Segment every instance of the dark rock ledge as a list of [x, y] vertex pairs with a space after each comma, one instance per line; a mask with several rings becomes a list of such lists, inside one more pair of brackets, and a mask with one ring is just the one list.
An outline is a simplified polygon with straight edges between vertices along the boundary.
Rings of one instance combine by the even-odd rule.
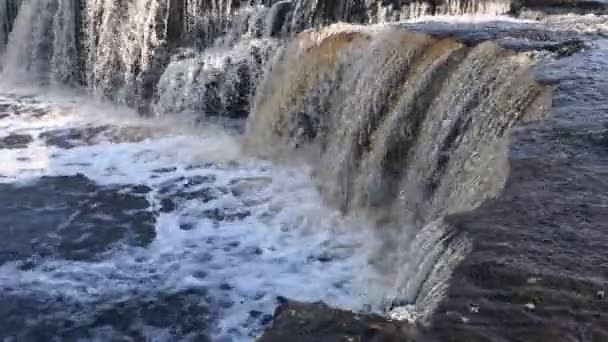
[[351, 312], [332, 308], [323, 303], [303, 303], [292, 301], [285, 301], [276, 309], [272, 326], [259, 338], [257, 342], [360, 342], [364, 341], [379, 342], [436, 341], [412, 324], [405, 322], [392, 321], [378, 315], [370, 314], [355, 314]]

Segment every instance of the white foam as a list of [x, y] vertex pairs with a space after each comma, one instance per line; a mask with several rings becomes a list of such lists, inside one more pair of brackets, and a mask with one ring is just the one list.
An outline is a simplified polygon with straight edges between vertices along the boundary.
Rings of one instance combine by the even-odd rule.
[[202, 104], [211, 99], [205, 98], [209, 85], [218, 81], [218, 75], [223, 75], [225, 85], [215, 90], [222, 101], [227, 101], [231, 96], [230, 92], [234, 89], [241, 76], [236, 72], [228, 72], [228, 68], [238, 65], [246, 65], [250, 68], [248, 77], [257, 78], [261, 70], [254, 50], [261, 51], [261, 55], [265, 55], [276, 49], [277, 42], [271, 39], [251, 39], [240, 41], [229, 50], [222, 46], [209, 48], [202, 52], [198, 52], [194, 50], [186, 50], [172, 60], [165, 70], [158, 84], [159, 97], [153, 106], [154, 113], [158, 115], [181, 113], [192, 111], [200, 113]]
[[[78, 112], [87, 106], [58, 110], [51, 109], [52, 114], [38, 118], [16, 117], [0, 120], [4, 133], [26, 132], [36, 138], [26, 149], [0, 150], [0, 174], [6, 175], [1, 182], [30, 182], [42, 176], [52, 176], [82, 174], [99, 184], [145, 184], [154, 190], [147, 195], [153, 209], [160, 207], [158, 191], [165, 182], [180, 176], [215, 176], [212, 187], [218, 189], [238, 186], [238, 196], [228, 192], [206, 204], [200, 199], [190, 200], [173, 212], [160, 214], [156, 224], [156, 238], [148, 247], [142, 248], [125, 246], [112, 251], [95, 262], [48, 260], [27, 271], [20, 270], [15, 262], [0, 266], [0, 283], [24, 291], [41, 291], [58, 294], [86, 302], [107, 298], [126, 298], [135, 293], [173, 292], [182, 289], [206, 287], [214, 301], [234, 303], [230, 307], [221, 309], [221, 318], [215, 330], [215, 337], [248, 340], [262, 329], [259, 322], [251, 322], [250, 311], [255, 310], [268, 314], [272, 313], [278, 296], [307, 301], [323, 300], [333, 305], [358, 310], [377, 302], [371, 286], [377, 275], [368, 263], [364, 246], [371, 239], [355, 226], [361, 223], [346, 222], [335, 211], [325, 208], [305, 169], [275, 167], [267, 162], [249, 159], [241, 154], [238, 142], [234, 137], [212, 128], [195, 131], [184, 129], [166, 130], [166, 124], [125, 117], [83, 115]], [[107, 123], [114, 125], [138, 125], [160, 126], [143, 141], [115, 143], [101, 140], [93, 145], [65, 149], [47, 146], [40, 137], [40, 133], [53, 129]], [[248, 217], [232, 222], [216, 222], [199, 214], [209, 209], [251, 212]], [[192, 230], [181, 230], [179, 226], [185, 220], [194, 224]], [[319, 255], [331, 255], [331, 261], [318, 260]], [[219, 288], [224, 282], [232, 288], [227, 291]], [[175, 171], [159, 172], [159, 168], [175, 168]], [[197, 276], [201, 272], [207, 273], [206, 277]]]

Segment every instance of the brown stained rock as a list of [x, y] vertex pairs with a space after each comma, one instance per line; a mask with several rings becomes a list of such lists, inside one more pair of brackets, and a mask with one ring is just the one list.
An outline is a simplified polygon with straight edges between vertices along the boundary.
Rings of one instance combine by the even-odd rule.
[[258, 342], [281, 342], [285, 341], [294, 342], [397, 342], [420, 341], [432, 341], [428, 336], [424, 336], [417, 327], [406, 322], [396, 322], [375, 314], [358, 314], [348, 311], [332, 308], [323, 303], [303, 303], [292, 301], [285, 301], [275, 311], [273, 323], [258, 340]]

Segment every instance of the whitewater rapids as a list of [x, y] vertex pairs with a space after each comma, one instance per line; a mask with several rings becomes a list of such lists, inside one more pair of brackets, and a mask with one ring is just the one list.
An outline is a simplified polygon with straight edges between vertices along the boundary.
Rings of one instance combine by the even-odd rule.
[[[216, 340], [247, 340], [258, 334], [271, 319], [278, 297], [312, 301], [322, 300], [334, 305], [356, 310], [378, 309], [378, 300], [372, 286], [378, 276], [366, 260], [366, 250], [373, 242], [361, 222], [349, 222], [323, 204], [304, 168], [280, 167], [242, 155], [237, 138], [213, 126], [192, 129], [184, 122], [141, 119], [126, 109], [52, 97], [38, 97], [4, 93], [0, 98], [1, 130], [0, 168], [2, 224], [14, 226], [10, 240], [0, 243], [4, 252], [0, 257], [0, 297], [11, 317], [1, 325], [5, 337], [26, 338], [34, 336], [85, 336], [92, 332], [92, 339], [117, 338], [134, 330], [149, 339], [193, 338], [198, 333], [208, 333]], [[50, 303], [45, 308], [61, 306], [32, 317], [26, 308], [39, 301]], [[104, 322], [102, 315], [109, 310], [126, 320], [120, 324]], [[19, 221], [25, 212], [39, 219]], [[131, 310], [140, 310], [141, 318], [129, 317]], [[15, 323], [22, 319], [27, 328]]]

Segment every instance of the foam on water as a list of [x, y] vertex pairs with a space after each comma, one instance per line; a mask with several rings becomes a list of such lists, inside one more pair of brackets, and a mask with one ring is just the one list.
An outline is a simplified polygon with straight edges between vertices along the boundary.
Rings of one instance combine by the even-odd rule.
[[[254, 319], [251, 312], [259, 312], [267, 317], [275, 308], [278, 296], [307, 301], [322, 300], [335, 305], [360, 311], [376, 301], [371, 285], [377, 276], [369, 264], [364, 251], [371, 242], [360, 222], [350, 222], [324, 206], [304, 168], [276, 167], [267, 162], [251, 159], [241, 154], [238, 139], [211, 127], [193, 130], [173, 124], [171, 130], [161, 119], [151, 122], [121, 113], [118, 118], [109, 108], [106, 112], [73, 103], [59, 105], [12, 98], [0, 98], [0, 105], [20, 107], [20, 114], [0, 118], [1, 138], [16, 134], [32, 135], [33, 140], [27, 148], [0, 149], [0, 182], [30, 184], [44, 176], [83, 175], [100, 185], [142, 185], [153, 189], [145, 196], [151, 205], [148, 210], [157, 213], [156, 236], [152, 243], [144, 247], [122, 245], [105, 252], [94, 261], [43, 259], [24, 269], [20, 262], [8, 262], [0, 267], [0, 282], [4, 288], [23, 293], [38, 293], [92, 303], [109, 299], [129, 298], [135, 294], [171, 293], [187, 289], [204, 289], [220, 313], [213, 330], [214, 339], [245, 340], [258, 333], [268, 319]], [[137, 127], [140, 135], [117, 139], [114, 133], [104, 133], [68, 148], [50, 146], [44, 132], [104, 125], [121, 128]], [[210, 200], [193, 196], [175, 206], [172, 210], [162, 210], [162, 199], [168, 188], [193, 192], [208, 189], [215, 195]], [[157, 338], [168, 337], [170, 332], [148, 327], [146, 334]]]
[[482, 23], [498, 21], [502, 22], [519, 23], [531, 23], [536, 21], [517, 18], [510, 16], [504, 15], [482, 14], [465, 14], [463, 15], [427, 15], [409, 19], [402, 21], [408, 23], [431, 22], [467, 23]]

